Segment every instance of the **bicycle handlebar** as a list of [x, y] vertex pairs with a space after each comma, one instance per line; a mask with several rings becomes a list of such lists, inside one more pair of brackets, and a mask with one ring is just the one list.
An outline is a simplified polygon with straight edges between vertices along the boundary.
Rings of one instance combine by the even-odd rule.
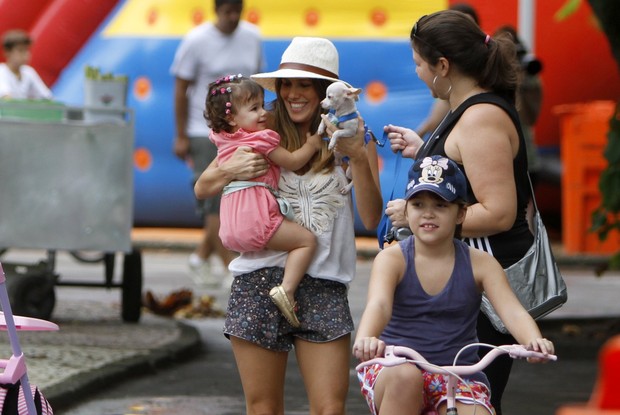
[[424, 357], [414, 350], [410, 348], [402, 346], [387, 346], [383, 357], [374, 358], [363, 362], [356, 366], [356, 371], [366, 367], [377, 363], [387, 367], [395, 366], [409, 362], [414, 363], [424, 370], [433, 373], [449, 375], [454, 374], [461, 376], [473, 374], [482, 370], [492, 362], [497, 357], [503, 354], [508, 354], [512, 359], [523, 358], [537, 358], [547, 360], [556, 361], [558, 356], [529, 350], [521, 345], [504, 345], [491, 349], [477, 364], [470, 365], [437, 366], [429, 363]]

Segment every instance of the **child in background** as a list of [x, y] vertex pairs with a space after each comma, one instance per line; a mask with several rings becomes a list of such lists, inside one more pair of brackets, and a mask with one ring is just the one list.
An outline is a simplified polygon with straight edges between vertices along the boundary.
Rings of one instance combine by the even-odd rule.
[[2, 41], [4, 54], [6, 58], [6, 63], [0, 63], [0, 98], [19, 99], [52, 99], [52, 93], [40, 78], [35, 69], [27, 65], [30, 60], [31, 56], [30, 48], [32, 41], [28, 34], [21, 30], [10, 30], [3, 35]]
[[[431, 156], [416, 162], [409, 172], [409, 182], [406, 189], [406, 216], [413, 236], [383, 250], [376, 256], [371, 273], [366, 307], [359, 326], [352, 353], [362, 362], [383, 355], [386, 344], [405, 346], [416, 350], [431, 363], [438, 365], [453, 365], [456, 354], [465, 346], [477, 342], [476, 324], [483, 291], [487, 295], [493, 306], [518, 342], [543, 353], [552, 354], [554, 350], [553, 343], [543, 338], [535, 322], [513, 294], [500, 264], [490, 254], [470, 247], [459, 239], [460, 229], [467, 211], [465, 201], [467, 193], [466, 179], [455, 162], [441, 156]], [[382, 413], [397, 414], [416, 414], [431, 410], [438, 411], [440, 406], [445, 405], [446, 376], [425, 372], [412, 365], [386, 367], [376, 364], [358, 371], [358, 377], [372, 414]], [[473, 413], [472, 400], [477, 402], [476, 414], [494, 414], [490, 401], [490, 388], [484, 372], [479, 372], [458, 382], [456, 395], [458, 412], [465, 414]], [[478, 360], [477, 347], [469, 347], [461, 353], [457, 364], [475, 364]]]
[[217, 162], [224, 162], [241, 146], [251, 147], [254, 152], [263, 154], [271, 163], [271, 167], [265, 175], [249, 181], [234, 181], [224, 188], [221, 202], [219, 235], [225, 248], [239, 252], [249, 252], [269, 249], [288, 252], [282, 284], [271, 289], [270, 294], [272, 300], [292, 326], [299, 327], [300, 323], [295, 312], [296, 304], [294, 298], [295, 292], [313, 257], [316, 247], [316, 239], [310, 231], [291, 220], [285, 220], [286, 207], [281, 209], [277, 191], [281, 167], [294, 171], [303, 167], [324, 144], [318, 135], [308, 137], [306, 144], [292, 153], [280, 146], [280, 136], [272, 130], [267, 129], [267, 113], [263, 106], [264, 90], [258, 83], [240, 75], [231, 75], [211, 83], [207, 95], [205, 117], [212, 131], [210, 138], [218, 149]]

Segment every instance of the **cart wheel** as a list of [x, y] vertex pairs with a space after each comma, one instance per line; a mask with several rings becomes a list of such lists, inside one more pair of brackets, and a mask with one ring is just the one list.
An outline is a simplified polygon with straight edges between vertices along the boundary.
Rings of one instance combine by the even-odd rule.
[[13, 314], [47, 320], [51, 317], [55, 304], [56, 299], [53, 283], [47, 275], [23, 275], [13, 277], [7, 280], [7, 289]]
[[132, 252], [124, 255], [122, 282], [122, 319], [127, 322], [138, 322], [140, 318], [142, 305], [142, 260], [140, 251], [135, 248]]
[[69, 251], [69, 254], [75, 259], [81, 262], [88, 263], [96, 263], [100, 262], [104, 260], [106, 254], [98, 251]]

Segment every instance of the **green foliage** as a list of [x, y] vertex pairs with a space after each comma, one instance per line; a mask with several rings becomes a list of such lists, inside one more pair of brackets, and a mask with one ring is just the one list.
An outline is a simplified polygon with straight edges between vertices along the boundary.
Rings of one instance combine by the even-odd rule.
[[609, 232], [615, 229], [620, 230], [620, 190], [620, 149], [620, 119], [617, 118], [620, 113], [620, 102], [616, 108], [615, 113], [610, 121], [610, 129], [608, 135], [608, 142], [604, 154], [605, 157], [608, 162], [608, 166], [601, 174], [599, 181], [599, 187], [602, 197], [601, 205], [592, 215], [592, 230], [598, 233], [600, 240], [605, 240]]
[[108, 81], [116, 81], [128, 83], [128, 77], [125, 75], [115, 75], [110, 72], [105, 73], [101, 73], [100, 68], [87, 65], [84, 70], [86, 80], [87, 79], [93, 80]]
[[607, 38], [613, 55], [618, 65], [618, 69], [620, 69], [620, 25], [617, 23], [620, 22], [620, 1], [616, 0], [589, 0], [589, 3], [594, 13], [600, 24], [600, 26]]
[[568, 17], [576, 12], [579, 8], [581, 4], [582, 0], [567, 0], [565, 4], [558, 10], [554, 16], [555, 21], [560, 21], [564, 20]]
[[[592, 231], [597, 232], [600, 240], [605, 240], [610, 232], [614, 229], [620, 231], [620, 100], [610, 121], [610, 129], [608, 133], [608, 142], [604, 154], [609, 166], [603, 171], [599, 180], [599, 187], [602, 197], [601, 205], [592, 215]], [[620, 70], [620, 24], [620, 0], [588, 0], [610, 44], [612, 53], [616, 60]], [[610, 259], [609, 269], [620, 269], [620, 252], [618, 252]], [[567, 9], [569, 3], [576, 3], [576, 0], [569, 0], [562, 9]]]
[[[608, 167], [603, 172], [600, 178], [599, 187], [603, 194], [602, 207], [611, 212], [620, 212], [620, 120], [613, 118], [610, 124], [610, 131], [608, 135], [608, 143], [604, 155], [608, 162]], [[620, 112], [620, 107], [616, 108], [616, 117]]]

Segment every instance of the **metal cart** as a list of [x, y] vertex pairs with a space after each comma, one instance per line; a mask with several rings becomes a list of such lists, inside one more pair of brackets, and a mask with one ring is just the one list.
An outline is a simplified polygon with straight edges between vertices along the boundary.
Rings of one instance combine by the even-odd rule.
[[[50, 318], [55, 302], [54, 285], [106, 287], [120, 287], [122, 291], [122, 318], [126, 321], [134, 322], [139, 321], [141, 310], [142, 273], [141, 252], [131, 245], [131, 231], [133, 224], [133, 167], [134, 123], [132, 110], [126, 109], [82, 108], [48, 105], [21, 105], [0, 103], [0, 248], [47, 249], [47, 257], [35, 264], [3, 264], [7, 277], [7, 286], [14, 313], [44, 319]], [[98, 252], [104, 265], [104, 281], [63, 281], [55, 271], [55, 255], [60, 250], [70, 251], [80, 260], [79, 252]], [[124, 253], [121, 282], [114, 281], [115, 252]]]

